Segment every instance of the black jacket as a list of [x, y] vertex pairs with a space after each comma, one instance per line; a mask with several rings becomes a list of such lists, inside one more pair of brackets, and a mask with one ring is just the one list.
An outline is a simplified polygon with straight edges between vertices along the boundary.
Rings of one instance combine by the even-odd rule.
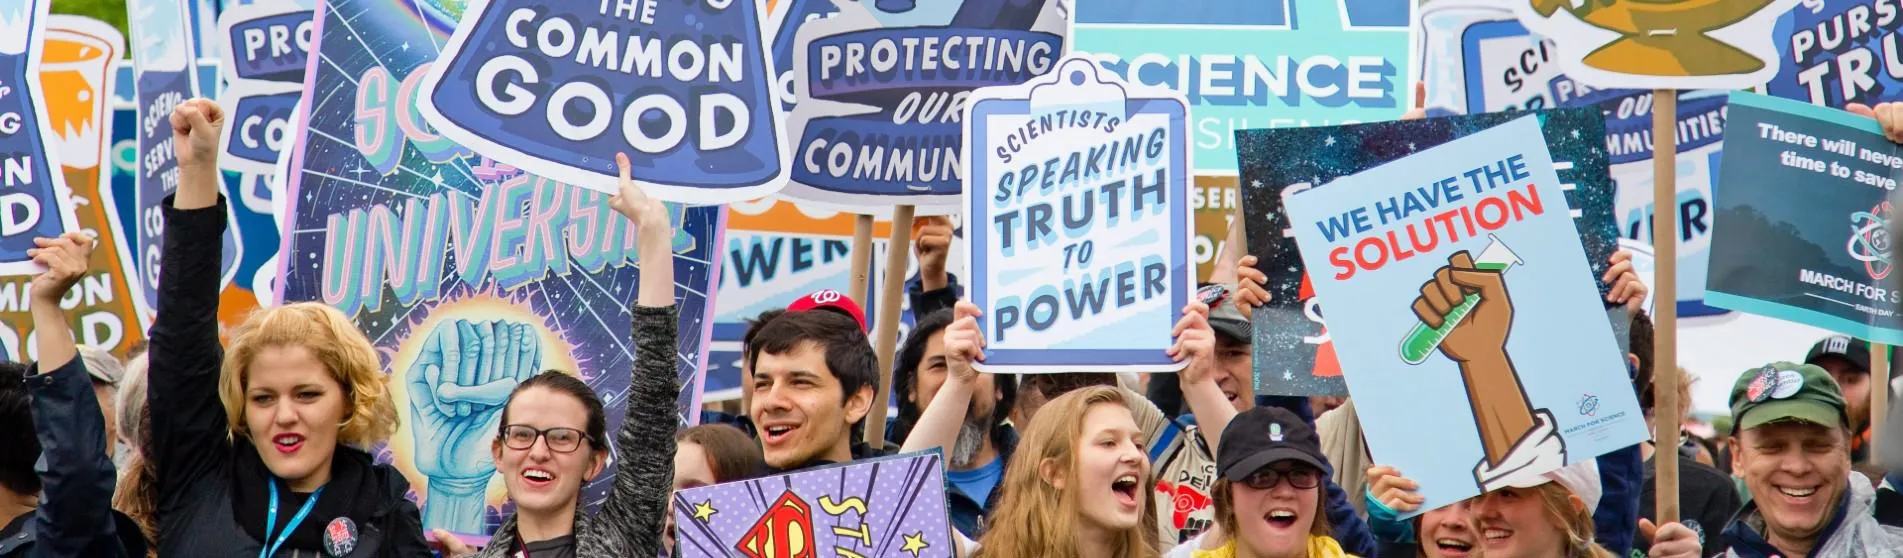
[[[158, 477], [159, 555], [173, 557], [258, 556], [261, 544], [243, 528], [234, 509], [238, 482], [261, 486], [272, 481], [261, 463], [241, 464], [240, 460], [261, 461], [254, 446], [246, 439], [231, 436], [217, 390], [223, 354], [218, 335], [217, 309], [220, 287], [221, 236], [227, 223], [223, 197], [212, 208], [175, 210], [169, 197], [163, 204], [165, 224], [156, 319], [150, 330], [148, 404], [152, 419], [151, 434]], [[356, 524], [359, 532], [355, 547], [345, 558], [429, 557], [433, 555], [426, 543], [417, 506], [405, 499], [409, 484], [393, 467], [373, 464], [368, 453], [339, 445], [333, 460], [363, 467], [374, 490], [344, 496], [355, 499], [369, 498], [374, 512]], [[323, 557], [323, 549], [286, 547], [278, 553], [280, 558]], [[329, 518], [311, 518], [328, 524]]]
[[143, 558], [147, 548], [141, 532], [128, 518], [110, 508], [117, 475], [113, 464], [107, 456], [104, 419], [83, 361], [77, 357], [52, 372], [40, 374], [37, 365], [25, 381], [32, 396], [34, 427], [42, 449], [39, 473], [43, 485], [41, 505], [31, 514], [24, 515], [0, 529], [0, 558], [51, 558], [56, 557]]

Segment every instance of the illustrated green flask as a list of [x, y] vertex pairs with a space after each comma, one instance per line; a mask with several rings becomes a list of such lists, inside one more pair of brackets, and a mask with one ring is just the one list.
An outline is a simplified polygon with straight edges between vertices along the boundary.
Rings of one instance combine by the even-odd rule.
[[[1462, 301], [1444, 315], [1442, 325], [1438, 328], [1430, 328], [1424, 323], [1416, 323], [1410, 332], [1401, 340], [1400, 351], [1403, 361], [1411, 365], [1420, 364], [1436, 351], [1448, 334], [1464, 320], [1481, 299], [1479, 293], [1465, 294]], [[1524, 262], [1495, 235], [1489, 235], [1490, 242], [1475, 259], [1474, 267], [1480, 270], [1505, 272], [1514, 266]]]

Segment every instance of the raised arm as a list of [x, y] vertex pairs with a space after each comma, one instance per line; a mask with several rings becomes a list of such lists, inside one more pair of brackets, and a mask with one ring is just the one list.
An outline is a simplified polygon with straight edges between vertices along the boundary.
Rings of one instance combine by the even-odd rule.
[[612, 207], [631, 221], [638, 231], [639, 283], [637, 300], [632, 310], [636, 357], [623, 424], [615, 434], [616, 472], [613, 489], [595, 524], [604, 538], [609, 556], [661, 556], [663, 531], [672, 477], [678, 419], [674, 414], [681, 388], [678, 379], [678, 314], [674, 304], [673, 229], [665, 206], [633, 183], [626, 154], [616, 156], [621, 174], [620, 193], [609, 201]]
[[1173, 334], [1178, 339], [1170, 351], [1171, 356], [1179, 360], [1188, 359], [1189, 363], [1179, 374], [1184, 401], [1194, 416], [1200, 433], [1212, 453], [1218, 452], [1222, 432], [1238, 413], [1217, 385], [1216, 376], [1222, 373], [1216, 360], [1214, 332], [1208, 321], [1209, 306], [1197, 300], [1184, 309], [1182, 317], [1176, 325]]
[[944, 332], [948, 379], [925, 408], [902, 446], [902, 452], [924, 451], [935, 448], [948, 453], [965, 421], [979, 372], [974, 369], [973, 362], [983, 360], [984, 334], [979, 330], [978, 319], [982, 313], [975, 305], [967, 301], [959, 301], [954, 307], [954, 319]]
[[152, 440], [160, 481], [160, 510], [182, 495], [186, 485], [225, 457], [226, 419], [216, 389], [223, 352], [219, 344], [217, 318], [221, 240], [227, 217], [218, 194], [217, 144], [224, 121], [222, 109], [207, 99], [194, 99], [181, 104], [171, 116], [176, 154], [180, 164], [178, 192], [163, 206], [164, 236], [155, 321], [150, 329], [148, 403], [152, 418]]
[[32, 398], [34, 425], [41, 447], [43, 496], [33, 518], [37, 541], [31, 556], [83, 556], [114, 557], [125, 556], [110, 509], [116, 478], [114, 465], [106, 454], [105, 422], [84, 363], [76, 357], [76, 347], [67, 317], [59, 306], [60, 299], [85, 275], [94, 240], [84, 233], [68, 233], [58, 238], [34, 240], [37, 247], [28, 251], [34, 261], [48, 269], [31, 282], [31, 308], [39, 360], [27, 382]]

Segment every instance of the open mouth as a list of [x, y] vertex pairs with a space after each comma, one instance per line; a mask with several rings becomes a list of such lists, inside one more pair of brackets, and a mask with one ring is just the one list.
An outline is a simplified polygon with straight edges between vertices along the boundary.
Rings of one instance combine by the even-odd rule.
[[1459, 557], [1460, 556], [1466, 556], [1472, 551], [1474, 544], [1470, 541], [1443, 537], [1435, 540], [1434, 543], [1442, 555]]
[[1279, 529], [1289, 529], [1294, 527], [1299, 515], [1294, 511], [1290, 509], [1273, 509], [1263, 518], [1272, 526]]
[[1116, 478], [1112, 483], [1111, 487], [1117, 498], [1118, 503], [1127, 508], [1136, 508], [1138, 504], [1140, 483], [1137, 475], [1129, 472]]
[[546, 487], [553, 484], [556, 478], [552, 472], [546, 470], [534, 468], [530, 468], [524, 470], [520, 475], [524, 482], [531, 487], [538, 488]]
[[767, 445], [777, 445], [788, 440], [791, 436], [799, 427], [794, 424], [773, 424], [768, 425], [761, 429], [762, 441]]
[[295, 434], [280, 434], [272, 438], [272, 446], [279, 452], [285, 454], [293, 454], [300, 450], [304, 443], [305, 439], [303, 436]]
[[1807, 488], [1798, 488], [1782, 486], [1776, 486], [1777, 490], [1784, 495], [1793, 498], [1807, 498], [1814, 495], [1818, 490], [1816, 486], [1812, 486]]
[[1514, 535], [1514, 531], [1506, 529], [1494, 528], [1486, 528], [1482, 530], [1482, 536], [1488, 546], [1497, 546], [1503, 544], [1507, 541]]

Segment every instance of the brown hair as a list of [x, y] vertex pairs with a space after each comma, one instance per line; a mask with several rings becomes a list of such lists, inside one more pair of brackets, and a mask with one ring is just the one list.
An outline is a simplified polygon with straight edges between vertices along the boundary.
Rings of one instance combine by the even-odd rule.
[[[1215, 519], [1224, 535], [1234, 539], [1238, 536], [1239, 523], [1235, 515], [1233, 490], [1236, 484], [1225, 477], [1219, 477], [1212, 486], [1210, 491], [1215, 512]], [[1309, 535], [1327, 537], [1332, 536], [1332, 526], [1328, 519], [1327, 508], [1328, 496], [1320, 483], [1313, 490], [1317, 491], [1317, 500]], [[1317, 470], [1318, 479], [1326, 479], [1326, 472]]]
[[676, 438], [677, 442], [693, 443], [702, 447], [706, 453], [715, 483], [722, 483], [752, 479], [764, 474], [766, 466], [760, 444], [747, 436], [742, 430], [726, 424], [703, 424], [681, 431]]
[[[1077, 458], [1077, 447], [1083, 435], [1084, 418], [1092, 406], [1109, 403], [1127, 409], [1130, 404], [1122, 390], [1109, 387], [1091, 387], [1074, 391], [1050, 401], [1026, 426], [1019, 445], [1002, 476], [1000, 502], [981, 541], [980, 555], [988, 557], [1036, 556], [1050, 558], [1080, 558], [1073, 538], [1081, 511], [1076, 490], [1060, 490], [1040, 475], [1040, 464], [1048, 460], [1062, 465], [1069, 479], [1079, 479], [1082, 475]], [[1093, 558], [1123, 558], [1157, 555], [1156, 544], [1157, 529], [1154, 497], [1140, 497], [1140, 524], [1117, 535], [1111, 543], [1114, 556]], [[1152, 487], [1153, 478], [1140, 480], [1139, 487]]]
[[231, 341], [219, 378], [219, 394], [227, 415], [229, 429], [234, 435], [248, 436], [245, 420], [247, 388], [251, 363], [265, 349], [276, 347], [302, 347], [325, 367], [344, 390], [350, 408], [344, 423], [339, 426], [339, 442], [363, 448], [388, 440], [398, 427], [398, 418], [377, 353], [373, 345], [347, 317], [334, 308], [318, 303], [307, 302], [261, 309], [253, 313], [230, 334]]

